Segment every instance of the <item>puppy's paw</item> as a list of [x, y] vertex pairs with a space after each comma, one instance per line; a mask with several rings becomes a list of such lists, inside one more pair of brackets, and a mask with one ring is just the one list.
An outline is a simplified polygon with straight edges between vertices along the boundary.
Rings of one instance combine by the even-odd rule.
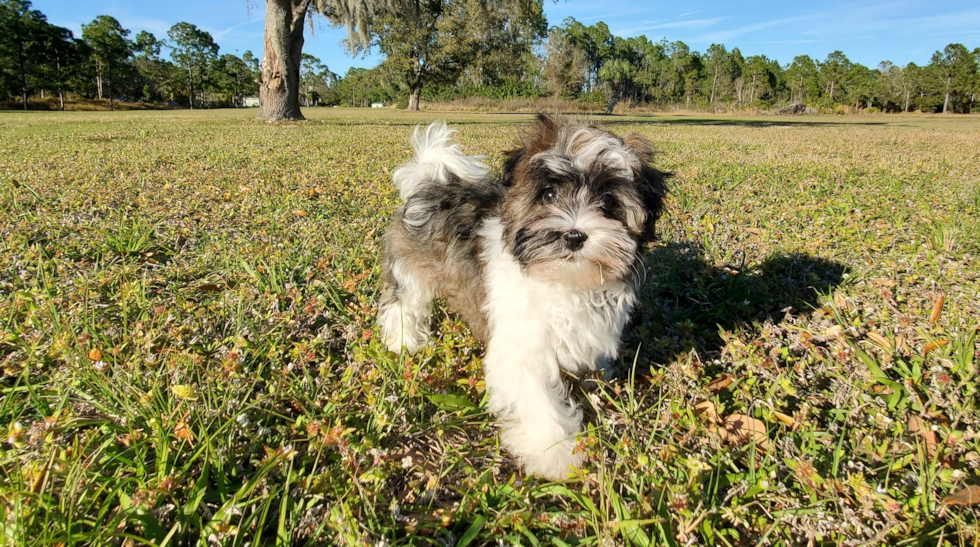
[[522, 455], [521, 460], [526, 472], [531, 473], [538, 477], [556, 481], [565, 480], [581, 467], [582, 461], [581, 455], [573, 453], [575, 443], [571, 441], [563, 441], [541, 452], [535, 452]]
[[428, 315], [404, 309], [400, 302], [384, 308], [379, 319], [383, 342], [389, 350], [399, 354], [403, 346], [409, 353], [414, 353], [427, 343], [429, 336], [427, 325]]

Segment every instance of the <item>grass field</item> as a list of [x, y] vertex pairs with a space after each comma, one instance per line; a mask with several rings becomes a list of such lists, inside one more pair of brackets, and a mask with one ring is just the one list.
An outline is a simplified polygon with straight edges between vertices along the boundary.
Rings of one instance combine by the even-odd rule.
[[[620, 379], [574, 392], [588, 414], [579, 445], [589, 463], [580, 478], [560, 485], [523, 476], [500, 447], [485, 402], [480, 346], [450, 313], [439, 312], [436, 340], [418, 355], [393, 355], [379, 342], [374, 323], [380, 237], [397, 204], [390, 171], [407, 158], [411, 128], [440, 114], [312, 108], [309, 122], [269, 126], [253, 120], [256, 111], [72, 113], [0, 113], [0, 504], [0, 545], [272, 545], [516, 544], [533, 545], [977, 545], [980, 492], [980, 345], [980, 117], [882, 116], [796, 118], [676, 116], [599, 119], [648, 136], [659, 151], [658, 166], [676, 173], [660, 241], [650, 247], [641, 305], [625, 337]], [[498, 160], [529, 116], [453, 113], [464, 150]]]

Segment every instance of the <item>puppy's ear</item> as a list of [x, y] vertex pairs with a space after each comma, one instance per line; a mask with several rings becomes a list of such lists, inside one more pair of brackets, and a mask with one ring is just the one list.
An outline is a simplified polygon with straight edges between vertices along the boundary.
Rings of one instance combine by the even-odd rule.
[[514, 178], [518, 165], [526, 158], [550, 148], [554, 145], [562, 122], [560, 118], [542, 114], [538, 114], [532, 127], [525, 132], [517, 148], [505, 152], [504, 171], [504, 186], [512, 186], [515, 182]]
[[650, 165], [653, 155], [652, 147], [645, 138], [633, 133], [623, 138], [624, 143], [641, 161], [641, 167], [635, 174], [637, 185], [647, 216], [642, 236], [645, 241], [651, 241], [655, 239], [655, 223], [662, 216], [664, 205], [664, 199], [668, 191], [666, 180], [671, 174], [659, 171]]
[[504, 151], [505, 160], [503, 167], [504, 179], [503, 184], [508, 187], [512, 186], [514, 182], [514, 173], [518, 164], [522, 161], [525, 155], [525, 147]]

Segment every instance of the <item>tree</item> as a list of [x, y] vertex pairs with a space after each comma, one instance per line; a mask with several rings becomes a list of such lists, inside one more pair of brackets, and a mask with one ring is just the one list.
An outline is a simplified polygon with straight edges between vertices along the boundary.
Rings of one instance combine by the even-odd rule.
[[849, 98], [853, 101], [856, 108], [860, 108], [862, 103], [866, 103], [867, 108], [871, 108], [875, 99], [879, 95], [880, 81], [880, 71], [870, 69], [859, 63], [852, 65], [847, 78], [851, 85], [848, 91]]
[[90, 49], [96, 64], [97, 73], [96, 77], [98, 97], [103, 99], [103, 87], [106, 89], [110, 104], [110, 110], [114, 110], [114, 99], [112, 87], [115, 79], [125, 68], [125, 64], [131, 55], [132, 44], [125, 38], [130, 34], [129, 30], [123, 28], [118, 20], [110, 16], [101, 15], [87, 25], [82, 25], [82, 37]]
[[775, 91], [777, 80], [773, 64], [766, 56], [762, 55], [748, 57], [746, 60], [745, 71], [748, 76], [747, 82], [749, 85], [749, 96], [748, 100], [750, 104], [758, 100], [763, 100], [769, 95]]
[[472, 52], [465, 30], [466, 20], [460, 14], [467, 0], [426, 0], [421, 2], [418, 17], [410, 19], [393, 14], [382, 17], [372, 27], [372, 33], [377, 37], [373, 43], [385, 57], [380, 67], [387, 80], [406, 89], [409, 93], [408, 110], [419, 111], [421, 92], [426, 84], [448, 84], [454, 82], [462, 72]]
[[594, 91], [599, 82], [599, 71], [604, 63], [608, 59], [612, 49], [613, 37], [606, 24], [601, 21], [592, 26], [588, 27], [570, 17], [564, 20], [562, 28], [571, 38], [574, 44], [582, 49], [585, 55], [588, 66], [587, 79], [586, 83], [589, 91]]
[[955, 105], [951, 102], [958, 98], [964, 98], [971, 95], [977, 71], [977, 60], [973, 53], [961, 44], [949, 44], [942, 52], [936, 51], [932, 57], [929, 67], [929, 72], [934, 85], [944, 97], [942, 113], [947, 113], [952, 105], [955, 110]]
[[466, 21], [465, 30], [469, 37], [468, 44], [472, 49], [457, 84], [476, 87], [483, 86], [503, 86], [518, 82], [528, 83], [536, 77], [537, 61], [534, 55], [534, 48], [547, 34], [547, 24], [541, 0], [470, 0], [462, 4], [462, 12], [471, 17]]
[[571, 98], [580, 92], [585, 82], [585, 72], [588, 68], [584, 53], [560, 27], [550, 29], [545, 47], [545, 57], [543, 61], [542, 75], [548, 92], [558, 97]]
[[712, 44], [707, 50], [704, 59], [708, 73], [711, 75], [711, 84], [709, 100], [709, 104], [714, 104], [720, 83], [730, 80], [730, 66], [728, 53], [724, 45], [718, 44]]
[[136, 37], [133, 50], [133, 64], [136, 69], [137, 75], [136, 89], [139, 95], [140, 100], [154, 101], [163, 99], [163, 86], [172, 77], [173, 65], [159, 58], [161, 48], [166, 44], [158, 39], [151, 33], [142, 30]]
[[829, 54], [826, 60], [819, 65], [821, 78], [826, 82], [827, 90], [827, 94], [831, 105], [835, 101], [835, 91], [843, 84], [847, 75], [851, 70], [852, 64], [846, 56], [841, 51], [837, 50]]
[[807, 55], [800, 55], [793, 58], [793, 61], [786, 70], [786, 75], [791, 92], [791, 101], [806, 104], [808, 100], [816, 99], [820, 94], [819, 73], [817, 63]]
[[223, 101], [237, 107], [243, 106], [243, 96], [257, 92], [258, 87], [252, 71], [248, 63], [233, 54], [224, 54], [214, 61], [209, 72], [209, 79], [214, 90], [223, 95]]
[[[409, 92], [408, 110], [419, 110], [422, 89], [428, 84], [455, 84], [468, 67], [475, 67], [482, 76], [478, 82], [495, 84], [508, 72], [503, 61], [508, 58], [511, 65], [522, 65], [522, 55], [530, 52], [530, 41], [544, 31], [541, 0], [426, 0], [420, 3], [416, 18], [407, 18], [393, 13], [378, 18], [372, 23], [370, 32], [374, 38], [370, 45], [377, 48], [385, 57], [379, 67], [385, 81]], [[354, 45], [354, 52], [363, 50], [364, 46]]]
[[642, 89], [642, 95], [644, 100], [650, 99], [659, 102], [664, 100], [665, 75], [670, 60], [667, 50], [666, 42], [653, 43], [642, 35], [636, 39], [635, 48], [638, 56], [637, 65], [637, 73], [635, 77], [635, 84]]
[[186, 71], [188, 79], [190, 108], [194, 109], [194, 84], [196, 79], [203, 81], [205, 72], [211, 63], [216, 60], [219, 49], [209, 32], [198, 29], [195, 25], [185, 22], [181, 22], [172, 26], [167, 33], [171, 41], [171, 56], [175, 63]]
[[299, 99], [299, 80], [304, 40], [303, 32], [308, 10], [326, 16], [332, 23], [348, 28], [350, 43], [366, 44], [370, 41], [369, 25], [375, 17], [385, 13], [400, 13], [408, 18], [414, 15], [415, 0], [266, 0], [266, 16], [260, 92], [261, 104], [259, 118], [270, 122], [293, 119], [298, 120], [304, 119], [300, 110]]
[[31, 2], [24, 0], [1, 0], [0, 5], [0, 62], [0, 81], [5, 89], [12, 90], [16, 89], [21, 98], [23, 109], [27, 109], [32, 80], [36, 78], [37, 68], [41, 61], [44, 51], [48, 24], [45, 17], [40, 11], [31, 9]]
[[338, 75], [334, 73], [317, 57], [303, 53], [302, 58], [301, 85], [307, 108], [311, 106], [310, 101], [313, 100], [314, 104], [318, 103], [318, 97], [322, 96], [329, 87], [338, 79]]
[[633, 81], [636, 73], [635, 66], [627, 60], [620, 58], [607, 60], [601, 68], [599, 72], [599, 76], [600, 80], [606, 83], [609, 89], [609, 99], [607, 103], [606, 114], [612, 114], [615, 104], [619, 101], [623, 88]]
[[64, 92], [68, 81], [78, 70], [82, 64], [82, 52], [72, 34], [70, 30], [52, 25], [46, 25], [41, 38], [43, 45], [43, 61], [38, 67], [42, 73], [41, 85], [50, 89], [54, 89], [58, 92], [60, 110], [65, 110]]

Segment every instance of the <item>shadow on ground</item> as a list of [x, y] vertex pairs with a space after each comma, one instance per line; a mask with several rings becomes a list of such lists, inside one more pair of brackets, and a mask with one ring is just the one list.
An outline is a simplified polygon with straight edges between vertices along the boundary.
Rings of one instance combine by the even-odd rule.
[[[717, 267], [706, 261], [696, 245], [689, 243], [670, 243], [653, 248], [645, 259], [647, 278], [639, 293], [640, 299], [625, 337], [625, 348], [639, 349], [642, 362], [651, 362], [655, 366], [669, 362], [680, 354], [695, 348], [703, 359], [713, 359], [725, 345], [718, 330], [731, 331], [759, 330], [768, 318], [779, 322], [787, 312], [804, 316], [817, 307], [820, 294], [826, 294], [841, 283], [848, 270], [846, 265], [822, 258], [798, 253], [773, 255], [758, 263], [739, 264]], [[622, 357], [632, 362], [632, 354]]]
[[662, 117], [653, 117], [636, 119], [630, 116], [619, 119], [607, 116], [597, 116], [603, 125], [642, 125], [646, 124], [726, 126], [747, 127], [828, 126], [846, 125], [851, 126], [884, 126], [886, 122], [876, 121], [859, 121], [811, 120], [795, 117], [768, 117], [764, 116], [753, 120], [735, 118], [731, 119], [699, 117], [668, 118]]

